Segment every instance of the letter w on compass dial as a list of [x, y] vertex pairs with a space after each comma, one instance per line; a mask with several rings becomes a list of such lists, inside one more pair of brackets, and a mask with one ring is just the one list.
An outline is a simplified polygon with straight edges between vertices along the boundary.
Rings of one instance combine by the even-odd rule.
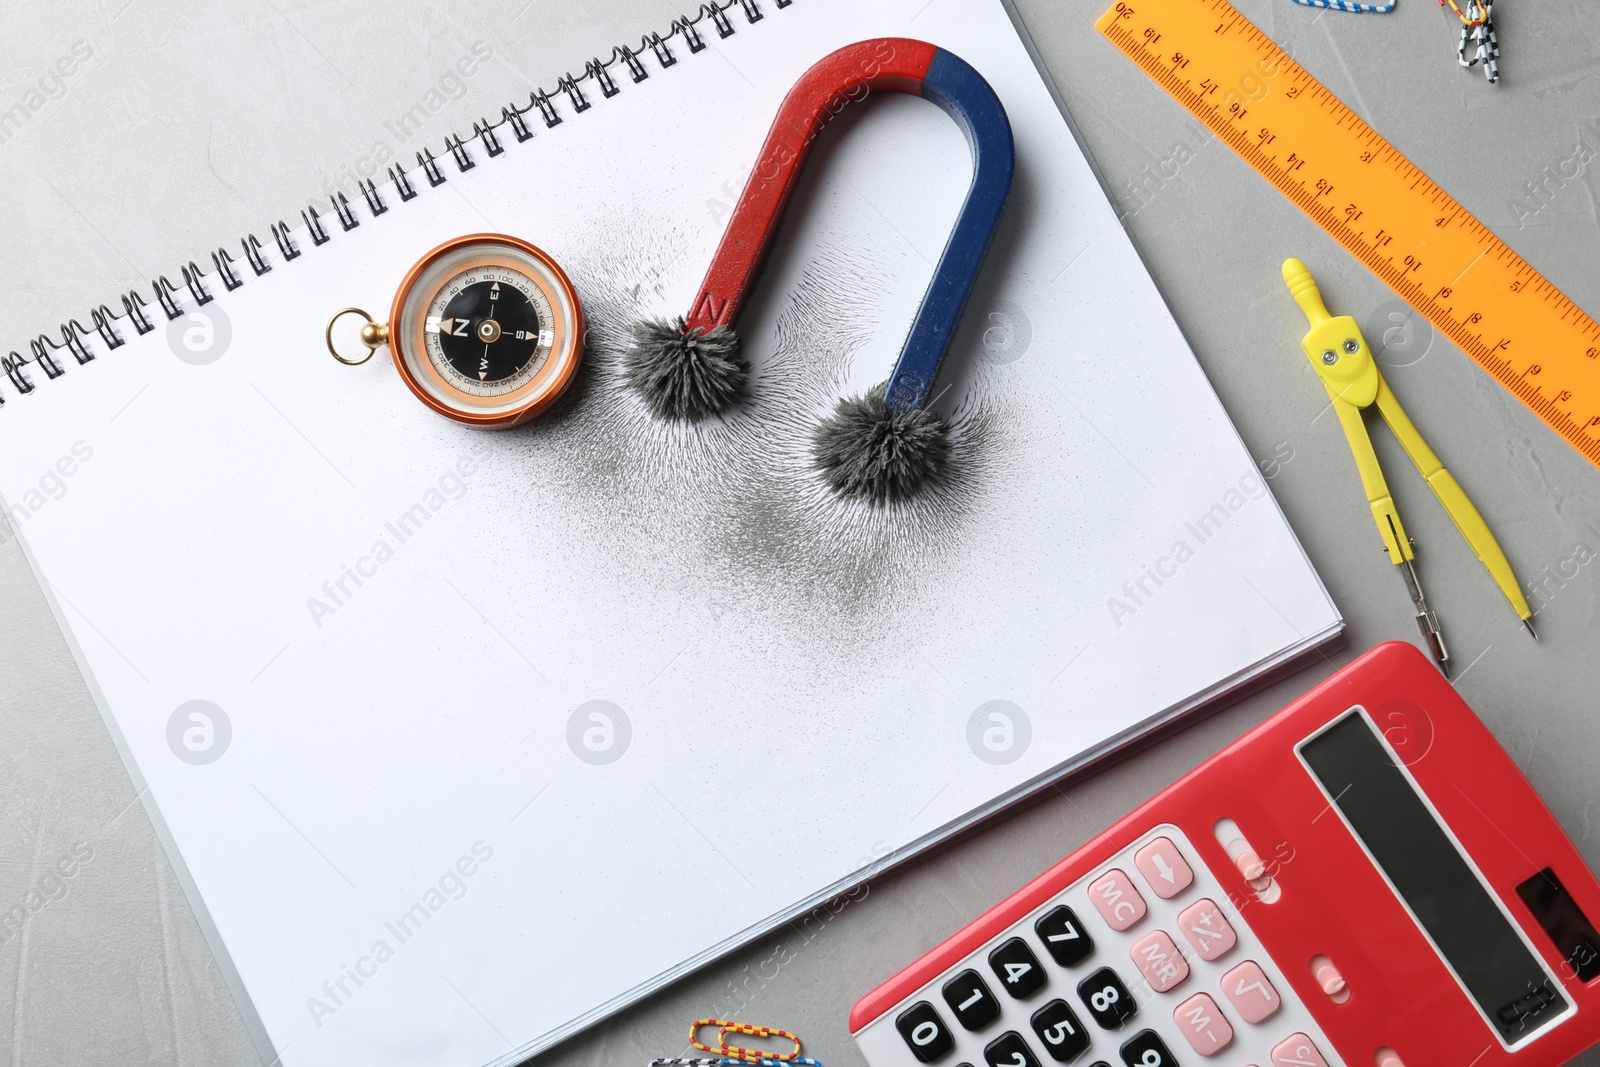
[[543, 293], [530, 281], [503, 270], [469, 271], [457, 277], [436, 296], [425, 320], [426, 345], [431, 362], [440, 374], [459, 388], [479, 395], [495, 395], [513, 391], [534, 376], [549, 357], [551, 310]]

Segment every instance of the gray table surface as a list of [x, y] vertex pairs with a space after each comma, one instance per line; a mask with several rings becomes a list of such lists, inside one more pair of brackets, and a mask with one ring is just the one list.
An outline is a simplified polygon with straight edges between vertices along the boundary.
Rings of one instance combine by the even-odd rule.
[[[19, 125], [0, 128], [0, 186], [8, 200], [0, 240], [0, 349], [21, 348], [34, 331], [253, 231], [319, 197], [384, 140], [407, 153], [471, 122], [678, 13], [671, 0], [392, 0], [388, 2], [103, 0], [67, 5], [0, 4], [0, 109], [38, 89], [45, 101]], [[719, 1010], [797, 1030], [829, 1067], [860, 1064], [845, 1018], [858, 996], [1366, 647], [1417, 636], [1400, 583], [1380, 554], [1343, 440], [1296, 346], [1305, 321], [1284, 292], [1277, 264], [1290, 254], [1310, 262], [1331, 305], [1367, 321], [1392, 295], [1092, 31], [1106, 0], [1015, 0], [1023, 22], [1201, 362], [1254, 455], [1277, 460], [1270, 485], [1348, 621], [1348, 649], [971, 838], [881, 880], [827, 921], [788, 929], [538, 1058], [545, 1067], [630, 1063], [683, 1052], [686, 1021]], [[93, 850], [56, 898], [0, 947], [0, 1011], [11, 1065], [256, 1064], [260, 1060], [112, 743], [16, 542], [0, 541], [0, 907], [20, 902], [74, 848]], [[1455, 684], [1518, 761], [1593, 866], [1600, 866], [1593, 770], [1600, 758], [1594, 706], [1600, 475], [1443, 339], [1416, 336], [1384, 358], [1393, 388], [1492, 525], [1525, 583], [1538, 585], [1539, 644], [1530, 641], [1391, 438], [1375, 435], [1459, 665]], [[1280, 0], [1236, 0], [1239, 8], [1582, 307], [1600, 314], [1594, 153], [1600, 149], [1600, 30], [1582, 0], [1500, 0], [1504, 78], [1499, 88], [1456, 66], [1454, 23], [1432, 0], [1402, 0], [1390, 16], [1327, 13]], [[476, 41], [490, 43], [494, 56], [448, 92], [423, 131], [401, 144], [383, 125], [429, 92]], [[63, 79], [50, 71], [76, 48], [80, 60]], [[1034, 338], [1068, 355], [1072, 337]]]

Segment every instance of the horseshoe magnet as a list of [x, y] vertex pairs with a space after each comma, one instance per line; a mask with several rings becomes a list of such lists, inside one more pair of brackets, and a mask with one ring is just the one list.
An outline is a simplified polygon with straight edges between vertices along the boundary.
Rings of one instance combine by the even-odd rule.
[[693, 422], [726, 410], [743, 392], [749, 375], [735, 325], [758, 276], [816, 135], [845, 106], [874, 92], [911, 92], [938, 104], [965, 131], [974, 159], [973, 181], [887, 383], [867, 396], [847, 399], [818, 428], [814, 441], [817, 466], [837, 491], [881, 503], [909, 496], [942, 473], [950, 451], [945, 421], [924, 408], [993, 236], [1011, 186], [1014, 164], [1013, 138], [1005, 110], [988, 82], [960, 57], [928, 43], [904, 38], [878, 38], [845, 46], [812, 66], [786, 95], [688, 316], [637, 324], [627, 357], [626, 378], [659, 417]]

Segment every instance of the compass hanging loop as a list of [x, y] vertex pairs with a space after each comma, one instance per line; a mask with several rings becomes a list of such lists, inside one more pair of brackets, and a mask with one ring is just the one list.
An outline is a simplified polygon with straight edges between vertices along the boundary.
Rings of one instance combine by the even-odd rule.
[[[329, 321], [325, 337], [328, 349], [337, 361], [348, 366], [359, 366], [371, 359], [377, 348], [388, 345], [389, 327], [385, 324], [378, 323], [365, 311], [359, 308], [349, 307], [336, 312]], [[348, 315], [359, 315], [365, 320], [360, 329], [360, 341], [366, 350], [364, 355], [354, 358], [345, 356], [338, 351], [333, 341], [333, 330], [338, 321]]]
[[744, 392], [749, 367], [741, 357], [735, 325], [757, 279], [817, 134], [845, 106], [878, 91], [917, 94], [939, 105], [965, 132], [974, 162], [973, 181], [880, 399], [888, 414], [905, 419], [924, 407], [997, 227], [1012, 181], [1015, 160], [1012, 133], [1004, 108], [987, 80], [961, 58], [929, 43], [905, 38], [878, 38], [842, 47], [812, 66], [788, 93], [768, 134], [689, 314], [675, 322], [651, 322], [637, 326], [626, 376], [658, 416], [693, 421], [724, 411]]

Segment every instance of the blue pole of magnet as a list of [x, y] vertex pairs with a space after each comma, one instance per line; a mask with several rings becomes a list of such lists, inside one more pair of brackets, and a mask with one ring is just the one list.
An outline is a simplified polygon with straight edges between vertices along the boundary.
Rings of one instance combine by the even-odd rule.
[[884, 398], [891, 412], [902, 415], [921, 408], [927, 401], [995, 233], [1011, 186], [1014, 169], [1014, 143], [1008, 116], [991, 86], [975, 69], [954, 54], [938, 48], [925, 77], [921, 95], [943, 108], [960, 125], [968, 141], [974, 161], [973, 179], [951, 235], [940, 258], [890, 378]]

